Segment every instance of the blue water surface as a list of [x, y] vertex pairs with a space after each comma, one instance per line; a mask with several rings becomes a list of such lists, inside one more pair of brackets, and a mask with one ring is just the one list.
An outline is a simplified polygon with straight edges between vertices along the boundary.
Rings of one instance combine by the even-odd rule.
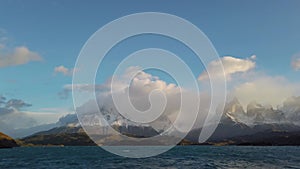
[[68, 168], [126, 168], [126, 169], [141, 168], [224, 168], [300, 168], [300, 147], [286, 146], [278, 147], [224, 146], [217, 147], [215, 146], [177, 146], [171, 150], [158, 156], [140, 159], [131, 159], [117, 156], [107, 152], [99, 147], [24, 147], [9, 149], [0, 149], [0, 168], [61, 168], [59, 169]]

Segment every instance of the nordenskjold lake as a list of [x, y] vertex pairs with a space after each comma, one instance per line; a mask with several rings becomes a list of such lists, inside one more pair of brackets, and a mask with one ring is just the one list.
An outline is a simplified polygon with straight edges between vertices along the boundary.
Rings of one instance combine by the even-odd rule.
[[249, 146], [245, 147], [239, 146], [226, 146], [222, 147], [210, 146], [177, 146], [171, 150], [158, 156], [141, 159], [133, 159], [120, 157], [109, 153], [99, 147], [24, 147], [9, 149], [0, 149], [0, 169], [9, 168], [64, 168], [124, 168], [128, 169], [139, 168], [270, 168], [300, 168], [300, 147], [287, 146], [277, 147], [253, 147]]

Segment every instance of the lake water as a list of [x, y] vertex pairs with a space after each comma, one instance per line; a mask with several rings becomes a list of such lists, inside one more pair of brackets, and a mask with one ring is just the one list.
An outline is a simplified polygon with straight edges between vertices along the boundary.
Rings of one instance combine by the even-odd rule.
[[98, 147], [25, 147], [10, 149], [0, 149], [0, 169], [9, 168], [124, 168], [128, 169], [139, 168], [270, 168], [300, 168], [300, 147], [248, 147], [226, 146], [222, 147], [208, 146], [178, 146], [161, 155], [149, 158], [139, 159], [132, 159], [120, 157], [107, 152]]

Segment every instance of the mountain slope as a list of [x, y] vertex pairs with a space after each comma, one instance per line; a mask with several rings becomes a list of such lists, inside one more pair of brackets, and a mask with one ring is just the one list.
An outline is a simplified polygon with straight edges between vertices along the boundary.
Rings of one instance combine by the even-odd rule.
[[0, 148], [7, 148], [18, 147], [18, 145], [15, 141], [15, 140], [8, 136], [0, 132]]
[[[239, 102], [235, 97], [232, 101], [227, 103], [224, 110], [224, 113], [218, 126], [213, 134], [207, 142], [219, 143], [233, 138], [244, 138], [248, 141], [247, 136], [259, 137], [260, 136], [255, 134], [260, 133], [264, 133], [268, 137], [272, 136], [269, 132], [275, 132], [286, 133], [288, 137], [292, 133], [300, 131], [300, 126], [290, 123], [282, 122], [282, 117], [280, 114], [281, 111], [275, 110], [270, 107], [265, 107], [255, 102], [250, 103], [247, 108], [247, 111], [245, 111]], [[193, 129], [186, 137], [186, 139], [193, 142], [197, 142], [199, 136], [202, 129]], [[300, 139], [296, 144], [300, 145]], [[273, 142], [276, 143], [276, 138]], [[253, 142], [250, 139], [249, 142]]]

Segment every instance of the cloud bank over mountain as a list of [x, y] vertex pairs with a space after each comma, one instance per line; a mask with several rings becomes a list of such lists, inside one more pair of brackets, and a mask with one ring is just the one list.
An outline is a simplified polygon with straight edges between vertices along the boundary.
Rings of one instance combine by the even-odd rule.
[[[221, 58], [221, 62], [218, 61], [212, 61], [208, 68], [213, 72], [211, 78], [218, 78], [221, 72], [214, 72], [214, 66], [220, 66], [222, 61], [226, 77], [231, 79], [228, 82], [228, 101], [230, 102], [233, 98], [237, 98], [241, 107], [240, 111], [236, 111], [234, 117], [240, 121], [250, 124], [261, 121], [264, 122], [286, 122], [289, 120], [294, 123], [298, 117], [297, 99], [289, 99], [299, 95], [299, 85], [279, 76], [270, 76], [256, 70], [256, 56], [254, 55], [249, 58], [243, 59], [236, 58], [232, 56], [226, 56]], [[129, 89], [131, 102], [136, 109], [142, 111], [148, 110], [151, 106], [149, 96], [152, 91], [158, 91], [163, 93], [168, 101], [164, 112], [160, 122], [156, 121], [157, 128], [163, 128], [175, 119], [179, 111], [180, 105], [180, 92], [186, 92], [189, 97], [194, 98], [194, 93], [178, 86], [176, 84], [168, 83], [158, 77], [140, 70], [140, 67], [129, 67], [122, 75], [118, 75], [113, 87], [113, 92], [120, 93], [124, 92], [128, 88], [127, 79], [134, 73], [139, 72], [132, 80]], [[12, 131], [19, 128], [26, 128], [49, 123], [55, 123], [59, 117], [68, 113], [68, 111], [62, 112], [56, 114], [51, 111], [30, 112], [25, 110], [26, 107], [30, 107], [31, 105], [21, 100], [13, 99], [7, 101], [5, 97], [1, 96], [0, 103], [1, 123], [2, 127]], [[134, 124], [120, 115], [115, 106], [112, 97], [111, 88], [112, 78], [109, 78], [105, 83], [93, 85], [89, 84], [67, 84], [63, 86], [63, 90], [60, 93], [62, 97], [68, 97], [73, 88], [77, 91], [89, 93], [96, 91], [99, 108], [110, 114], [110, 123], [119, 124]], [[194, 119], [189, 114], [189, 112], [185, 112], [181, 124], [183, 127], [185, 122], [196, 120], [196, 127], [201, 127], [207, 115], [211, 102], [210, 97], [209, 88], [201, 88], [200, 95], [201, 100], [198, 118]], [[93, 107], [87, 103], [80, 109], [89, 112], [99, 111], [97, 107]], [[207, 80], [207, 73], [204, 71], [199, 77], [199, 86]], [[68, 73], [70, 69], [61, 69], [57, 72]], [[192, 106], [195, 102], [188, 103]]]
[[[128, 96], [130, 97], [130, 101], [134, 108], [139, 111], [146, 111], [151, 110], [152, 106], [161, 99], [166, 100], [166, 103], [161, 116], [150, 125], [154, 126], [158, 130], [165, 127], [171, 123], [168, 122], [174, 122], [180, 110], [182, 95], [189, 100], [187, 107], [192, 111], [197, 104], [196, 94], [174, 84], [165, 82], [157, 77], [143, 71], [142, 71], [140, 67], [129, 67], [123, 74], [116, 77], [114, 82], [112, 85], [112, 78], [108, 79], [106, 83], [95, 86], [97, 90], [97, 98], [98, 106], [102, 114], [110, 116], [106, 119], [112, 124], [134, 124], [135, 122], [125, 119], [120, 113], [115, 105], [113, 98], [113, 93], [124, 102], [117, 106], [127, 106], [122, 104], [127, 104], [124, 99]], [[191, 124], [184, 124], [189, 123], [195, 120], [196, 116], [192, 117], [186, 109], [182, 109], [184, 115], [181, 120], [178, 120], [178, 127], [182, 129]], [[87, 102], [76, 110], [82, 115], [81, 111], [90, 112], [98, 112], [98, 108], [90, 105]], [[84, 85], [76, 84], [74, 89], [80, 92], [90, 92], [90, 85]], [[136, 74], [128, 87], [128, 78], [132, 76], [132, 74]], [[126, 114], [126, 111], [121, 112]], [[152, 93], [154, 92], [160, 92], [158, 93]]]
[[286, 79], [282, 77], [277, 77], [265, 76], [263, 77], [259, 76], [252, 80], [246, 81], [236, 86], [232, 89], [231, 95], [238, 98], [244, 107], [248, 104], [253, 101], [256, 101], [263, 104], [269, 104], [275, 107], [283, 103], [283, 101], [292, 96], [298, 96], [300, 93], [300, 89], [299, 84], [295, 84], [286, 80]]

